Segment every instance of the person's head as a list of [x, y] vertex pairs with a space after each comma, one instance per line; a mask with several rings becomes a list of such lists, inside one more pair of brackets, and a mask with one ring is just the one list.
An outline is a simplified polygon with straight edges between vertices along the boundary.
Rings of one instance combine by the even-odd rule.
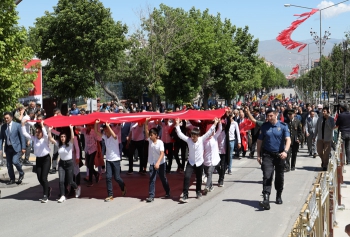
[[32, 121], [33, 120], [35, 119], [35, 114], [34, 110], [30, 109], [28, 112], [28, 115]]
[[288, 109], [291, 110], [292, 108], [292, 104], [290, 103], [288, 103]]
[[76, 109], [76, 104], [74, 102], [72, 105], [72, 110], [75, 109]]
[[277, 111], [273, 111], [272, 109], [268, 109], [266, 112], [266, 117], [269, 122], [273, 124], [275, 124], [277, 121]]
[[350, 224], [349, 224], [345, 226], [345, 233], [349, 235], [347, 236], [350, 236]]
[[263, 115], [265, 112], [265, 107], [261, 107], [260, 110], [260, 111]]
[[86, 112], [84, 108], [83, 107], [80, 111], [81, 116], [82, 115], [85, 115]]
[[330, 111], [328, 107], [324, 107], [322, 110], [323, 115], [326, 119], [330, 114]]
[[13, 118], [13, 116], [11, 112], [5, 112], [4, 115], [4, 119], [7, 124], [11, 123]]
[[31, 109], [35, 109], [36, 107], [36, 103], [33, 101], [31, 101], [29, 105], [30, 110]]
[[323, 106], [324, 105], [320, 104], [316, 107], [318, 107], [318, 111], [323, 111]]
[[37, 109], [40, 109], [41, 108], [41, 104], [39, 103], [37, 103], [36, 106]]
[[315, 115], [315, 111], [310, 111], [310, 116], [312, 119]]
[[62, 145], [66, 145], [68, 148], [70, 139], [70, 134], [68, 132], [64, 131], [62, 131], [59, 136], [59, 147], [64, 146]]
[[153, 141], [157, 140], [158, 134], [158, 130], [155, 128], [153, 128], [149, 130], [149, 136], [152, 141]]
[[61, 112], [61, 110], [57, 108], [56, 108], [53, 110], [54, 116], [58, 116], [62, 115]]
[[42, 128], [40, 124], [39, 126], [35, 126], [35, 136], [39, 139], [41, 139], [43, 136]]
[[244, 118], [245, 116], [243, 109], [242, 109], [240, 110], [239, 111], [239, 116], [240, 118]]
[[340, 112], [344, 112], [348, 111], [348, 105], [344, 103], [341, 103], [339, 106]]
[[42, 120], [43, 119], [43, 115], [42, 114], [37, 114], [36, 119], [37, 120]]
[[198, 138], [200, 134], [200, 132], [199, 128], [194, 128], [190, 131], [192, 132], [190, 133], [192, 141], [195, 143], [198, 141]]
[[110, 129], [108, 129], [108, 128], [105, 124], [102, 126], [104, 134], [108, 137], [112, 136], [111, 135]]
[[295, 114], [294, 110], [289, 110], [288, 112], [288, 116], [290, 120], [291, 121], [292, 121], [295, 115]]

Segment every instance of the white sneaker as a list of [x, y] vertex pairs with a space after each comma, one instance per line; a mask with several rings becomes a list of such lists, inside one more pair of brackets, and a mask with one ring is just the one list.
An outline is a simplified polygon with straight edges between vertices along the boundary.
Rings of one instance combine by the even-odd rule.
[[66, 197], [65, 196], [61, 196], [59, 200], [58, 199], [58, 203], [62, 203], [66, 201]]
[[75, 197], [78, 198], [80, 197], [81, 193], [81, 188], [79, 185], [75, 191]]

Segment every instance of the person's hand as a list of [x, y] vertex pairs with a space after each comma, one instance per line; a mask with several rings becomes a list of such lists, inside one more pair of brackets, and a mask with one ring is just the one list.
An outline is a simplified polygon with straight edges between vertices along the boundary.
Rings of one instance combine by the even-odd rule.
[[24, 154], [26, 150], [24, 149], [22, 149], [22, 154]]
[[214, 119], [214, 124], [216, 125], [219, 121], [219, 120], [216, 116]]
[[101, 123], [100, 122], [100, 120], [98, 119], [94, 122], [97, 124]]
[[51, 132], [51, 130], [54, 128], [51, 126], [47, 128], [49, 129], [48, 130]]
[[69, 125], [70, 129], [73, 129], [73, 125], [71, 124]]
[[287, 153], [284, 151], [281, 153], [280, 154], [281, 159], [283, 159], [283, 160], [287, 158]]
[[42, 121], [40, 122], [42, 127], [44, 127], [44, 120], [40, 120]]
[[179, 126], [180, 123], [180, 119], [178, 118], [176, 118], [175, 121], [176, 126]]
[[25, 110], [24, 108], [21, 108], [20, 113], [22, 116], [24, 114]]
[[310, 134], [306, 133], [306, 137], [310, 136], [308, 135]]
[[80, 163], [80, 159], [78, 158], [76, 158], [75, 163], [78, 164]]
[[298, 143], [300, 143], [300, 141], [298, 140], [295, 141]]
[[150, 118], [146, 118], [145, 122], [148, 123], [149, 122], [151, 118], [149, 117]]
[[241, 147], [241, 143], [238, 143], [238, 149], [242, 148]]
[[29, 139], [27, 142], [27, 146], [30, 146], [31, 142]]
[[159, 168], [159, 163], [157, 161], [156, 164], [155, 163], [154, 167], [157, 171]]
[[258, 155], [257, 160], [260, 165], [262, 164], [262, 160], [261, 157], [260, 158]]
[[110, 125], [110, 123], [106, 121], [105, 123], [108, 128]]
[[313, 138], [312, 141], [315, 142], [315, 138]]

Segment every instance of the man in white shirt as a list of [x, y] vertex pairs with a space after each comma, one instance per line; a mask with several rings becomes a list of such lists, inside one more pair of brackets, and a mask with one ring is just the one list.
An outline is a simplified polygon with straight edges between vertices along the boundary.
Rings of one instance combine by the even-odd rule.
[[164, 149], [164, 144], [162, 140], [158, 139], [158, 131], [155, 127], [148, 130], [149, 119], [146, 119], [144, 128], [145, 134], [149, 143], [148, 152], [148, 161], [150, 165], [149, 169], [150, 173], [149, 192], [149, 196], [146, 200], [146, 202], [154, 202], [156, 177], [157, 173], [161, 181], [164, 189], [166, 193], [165, 197], [170, 197], [170, 190], [168, 182], [166, 176], [166, 167], [164, 155], [165, 147]]
[[203, 161], [204, 163], [203, 154], [204, 152], [203, 141], [209, 137], [214, 131], [217, 124], [219, 120], [215, 117], [214, 123], [211, 127], [203, 136], [199, 136], [201, 131], [197, 128], [194, 128], [191, 132], [191, 137], [188, 137], [182, 133], [179, 126], [180, 124], [180, 119], [175, 120], [176, 124], [175, 126], [177, 134], [178, 134], [179, 138], [188, 143], [189, 153], [188, 160], [185, 171], [183, 194], [182, 199], [181, 197], [180, 202], [186, 203], [188, 200], [188, 192], [190, 181], [191, 175], [195, 169], [196, 175], [196, 195], [199, 200], [202, 196], [201, 190], [203, 167]]

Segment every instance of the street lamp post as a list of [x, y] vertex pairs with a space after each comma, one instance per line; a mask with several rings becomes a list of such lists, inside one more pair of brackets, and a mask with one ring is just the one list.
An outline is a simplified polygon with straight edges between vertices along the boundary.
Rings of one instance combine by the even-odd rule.
[[[322, 83], [322, 70], [321, 65], [322, 47], [322, 41], [321, 43], [322, 37], [322, 20], [321, 16], [322, 11], [331, 7], [333, 7], [342, 3], [349, 1], [350, 0], [347, 0], [343, 1], [321, 9], [318, 9], [318, 10], [320, 13], [320, 26], [319, 39], [318, 44], [319, 42], [320, 57], [319, 61], [320, 71], [320, 103], [322, 99], [322, 90], [323, 92]], [[301, 6], [289, 4], [284, 4], [285, 7], [291, 7], [291, 6], [300, 8], [311, 9], [311, 10], [314, 8], [312, 8]]]
[[344, 97], [346, 101], [346, 91], [347, 87], [346, 76], [346, 59], [348, 47], [348, 42], [346, 39], [344, 42], [343, 40], [343, 44], [344, 56], [343, 54], [344, 60]]

